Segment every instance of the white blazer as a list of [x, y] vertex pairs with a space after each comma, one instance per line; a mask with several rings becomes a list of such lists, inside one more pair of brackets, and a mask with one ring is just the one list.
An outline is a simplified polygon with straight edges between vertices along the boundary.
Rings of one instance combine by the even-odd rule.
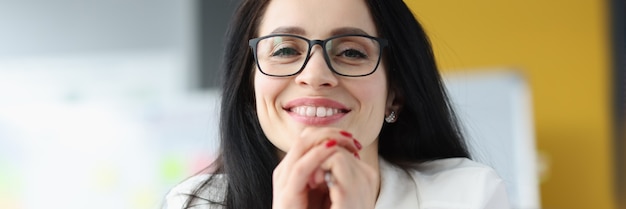
[[420, 164], [416, 169], [406, 170], [380, 159], [381, 183], [381, 188], [375, 208], [380, 209], [394, 208], [399, 209], [506, 209], [510, 208], [503, 180], [489, 167], [465, 158], [449, 158]]
[[[506, 209], [510, 208], [503, 180], [489, 167], [465, 158], [449, 158], [420, 164], [414, 169], [405, 170], [382, 159], [379, 162], [381, 177], [381, 187], [375, 209]], [[181, 209], [191, 192], [200, 184], [210, 177], [206, 174], [193, 177], [178, 185], [169, 192], [165, 200], [165, 209]], [[221, 174], [216, 178], [218, 185], [200, 193], [200, 197], [216, 200], [223, 199], [227, 179]], [[220, 205], [211, 205], [208, 201], [200, 200], [194, 209], [222, 209]]]

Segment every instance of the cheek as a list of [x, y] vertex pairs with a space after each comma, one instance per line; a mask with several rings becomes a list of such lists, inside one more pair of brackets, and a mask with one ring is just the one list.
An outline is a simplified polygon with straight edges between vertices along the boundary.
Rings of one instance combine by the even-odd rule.
[[279, 142], [275, 139], [284, 138], [279, 136], [280, 132], [276, 127], [281, 127], [280, 125], [276, 125], [280, 120], [278, 116], [280, 107], [277, 106], [278, 100], [287, 83], [284, 79], [277, 79], [275, 78], [257, 74], [254, 80], [254, 87], [256, 104], [257, 116], [262, 129], [267, 138], [275, 145], [282, 149], [284, 142]]
[[254, 88], [257, 105], [257, 110], [261, 106], [265, 106], [269, 105], [274, 106], [276, 100], [280, 95], [286, 87], [287, 81], [286, 83], [285, 79], [270, 77], [266, 76], [256, 72], [254, 79]]
[[385, 104], [386, 99], [387, 95], [387, 91], [386, 86], [382, 85], [372, 85], [364, 89], [361, 85], [355, 94], [356, 97], [366, 106], [372, 107], [375, 108], [380, 108], [380, 106]]
[[380, 74], [373, 74], [371, 79], [364, 80], [361, 84], [352, 87], [352, 91], [357, 100], [365, 107], [372, 108], [371, 111], [375, 112], [384, 111], [386, 103], [388, 90], [387, 87], [387, 83], [384, 76]]
[[279, 82], [272, 81], [271, 78], [257, 74], [254, 80], [254, 86], [256, 105], [257, 112], [260, 122], [266, 122], [269, 118], [268, 119], [270, 113], [274, 112], [276, 99], [281, 92]]
[[386, 110], [387, 96], [387, 87], [385, 77], [381, 75], [373, 74], [371, 78], [364, 80], [358, 84], [351, 86], [350, 91], [353, 96], [360, 104], [360, 109], [358, 117], [354, 118], [355, 121], [352, 121], [352, 129], [356, 131], [358, 138], [364, 145], [373, 143], [379, 134], [384, 122], [384, 115]]

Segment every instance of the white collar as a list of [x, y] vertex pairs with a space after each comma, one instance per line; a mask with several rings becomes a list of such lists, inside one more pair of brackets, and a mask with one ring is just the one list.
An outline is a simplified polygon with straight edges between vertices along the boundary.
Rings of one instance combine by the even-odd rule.
[[409, 173], [409, 172], [380, 158], [379, 160], [379, 164], [381, 183], [379, 195], [376, 204], [375, 209], [385, 209], [392, 208], [401, 209], [408, 208], [412, 209], [419, 208], [418, 202], [419, 198], [416, 181]]

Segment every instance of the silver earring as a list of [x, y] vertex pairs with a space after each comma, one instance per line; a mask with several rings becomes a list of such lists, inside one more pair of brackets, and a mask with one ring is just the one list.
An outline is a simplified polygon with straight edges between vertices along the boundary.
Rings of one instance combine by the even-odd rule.
[[391, 112], [385, 119], [386, 122], [389, 123], [394, 123], [396, 120], [396, 115], [395, 111], [391, 111]]

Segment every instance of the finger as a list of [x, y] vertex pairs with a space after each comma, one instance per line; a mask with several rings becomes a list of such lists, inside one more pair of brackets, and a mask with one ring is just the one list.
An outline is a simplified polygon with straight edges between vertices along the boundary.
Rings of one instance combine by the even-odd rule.
[[331, 184], [340, 183], [336, 180], [342, 181], [342, 184], [345, 183], [344, 176], [350, 176], [350, 171], [354, 170], [355, 164], [358, 163], [355, 159], [348, 159], [351, 158], [355, 158], [348, 150], [344, 149], [340, 149], [321, 164], [321, 169], [325, 170], [328, 174], [325, 175], [325, 181], [329, 181], [332, 180]]
[[309, 179], [313, 178], [315, 171], [319, 170], [320, 167], [323, 162], [332, 155], [337, 152], [340, 148], [337, 147], [337, 142], [333, 140], [329, 140], [326, 144], [317, 146], [313, 148], [308, 152], [301, 157], [298, 161], [293, 164], [289, 174], [286, 177], [288, 183], [284, 186], [290, 189], [295, 189], [291, 191], [300, 191], [305, 188], [306, 185], [310, 183]]
[[320, 163], [326, 158], [337, 150], [330, 149], [337, 145], [337, 140], [329, 140], [323, 145], [317, 145], [317, 149], [315, 148], [310, 150], [302, 156], [295, 160], [290, 160], [297, 154], [293, 153], [289, 153], [285, 158], [290, 157], [289, 159], [285, 159], [277, 166], [273, 172], [274, 185], [277, 187], [282, 187], [290, 181], [291, 177], [294, 172], [298, 175], [304, 175], [308, 176], [309, 170], [310, 169], [318, 168]]
[[337, 140], [341, 147], [345, 148], [347, 150], [352, 153], [357, 153], [360, 151], [361, 147], [360, 143], [355, 139], [343, 136], [339, 138], [336, 138], [339, 140]]
[[294, 140], [294, 144], [291, 146], [290, 150], [286, 151], [286, 154], [274, 171], [274, 176], [275, 182], [278, 186], [282, 186], [287, 182], [289, 178], [282, 175], [288, 175], [291, 173], [293, 165], [306, 153], [313, 147], [320, 144], [322, 142], [327, 140], [325, 135], [319, 134], [315, 135], [311, 134], [312, 130], [308, 129], [303, 130], [303, 131], [299, 137]]
[[324, 174], [324, 180], [327, 186], [328, 187], [332, 187], [333, 183], [332, 173], [329, 171], [325, 171]]
[[367, 201], [376, 199], [376, 189], [379, 182], [378, 178], [377, 171], [361, 161], [356, 159], [346, 150], [340, 150], [329, 157], [327, 161], [322, 164], [322, 169], [328, 169], [332, 174], [332, 186], [329, 187], [329, 195], [333, 203], [333, 207], [340, 205], [350, 205], [355, 206], [358, 208], [364, 208], [364, 205], [359, 206], [359, 204], [371, 205], [376, 203]]
[[311, 179], [311, 183], [315, 185], [315, 187], [319, 186], [320, 184], [324, 183], [325, 179], [325, 175], [326, 171], [319, 168], [318, 168], [313, 175]]
[[328, 140], [332, 139], [336, 140], [339, 145], [349, 150], [354, 153], [358, 153], [358, 152], [362, 147], [358, 140], [352, 138], [352, 134], [342, 130], [343, 129], [324, 127], [323, 128], [317, 127], [306, 127], [302, 132], [299, 137], [295, 141], [293, 145], [287, 153], [287, 154], [283, 159], [284, 162], [280, 162], [285, 164], [289, 167], [300, 158], [313, 147], [321, 144]]
[[331, 156], [321, 165], [321, 169], [323, 169], [330, 172], [332, 175], [331, 177], [333, 186], [338, 185], [352, 185], [352, 182], [361, 181], [365, 181], [374, 180], [377, 172], [368, 165], [361, 161], [355, 156], [347, 150], [341, 149], [335, 153]]
[[362, 146], [359, 141], [353, 138], [351, 133], [341, 129], [335, 128], [308, 128], [307, 132], [303, 132], [303, 134], [312, 135], [322, 134], [326, 136], [327, 139], [333, 139], [337, 140], [338, 144], [342, 147], [350, 151], [351, 152], [356, 153], [362, 149]]
[[[358, 157], [358, 150], [361, 148], [360, 143], [351, 137], [352, 134], [337, 128], [332, 128], [326, 127], [322, 128], [316, 127], [311, 127], [304, 129], [299, 138], [295, 142], [291, 149], [282, 160], [281, 162], [274, 171], [274, 184], [278, 187], [283, 187], [290, 179], [282, 176], [288, 176], [291, 171], [294, 164], [303, 158], [301, 157], [306, 154], [313, 146], [318, 146], [322, 143], [325, 143], [331, 140], [335, 141], [340, 146], [351, 151]], [[321, 183], [323, 174], [320, 173], [317, 180], [308, 183], [310, 187]]]

